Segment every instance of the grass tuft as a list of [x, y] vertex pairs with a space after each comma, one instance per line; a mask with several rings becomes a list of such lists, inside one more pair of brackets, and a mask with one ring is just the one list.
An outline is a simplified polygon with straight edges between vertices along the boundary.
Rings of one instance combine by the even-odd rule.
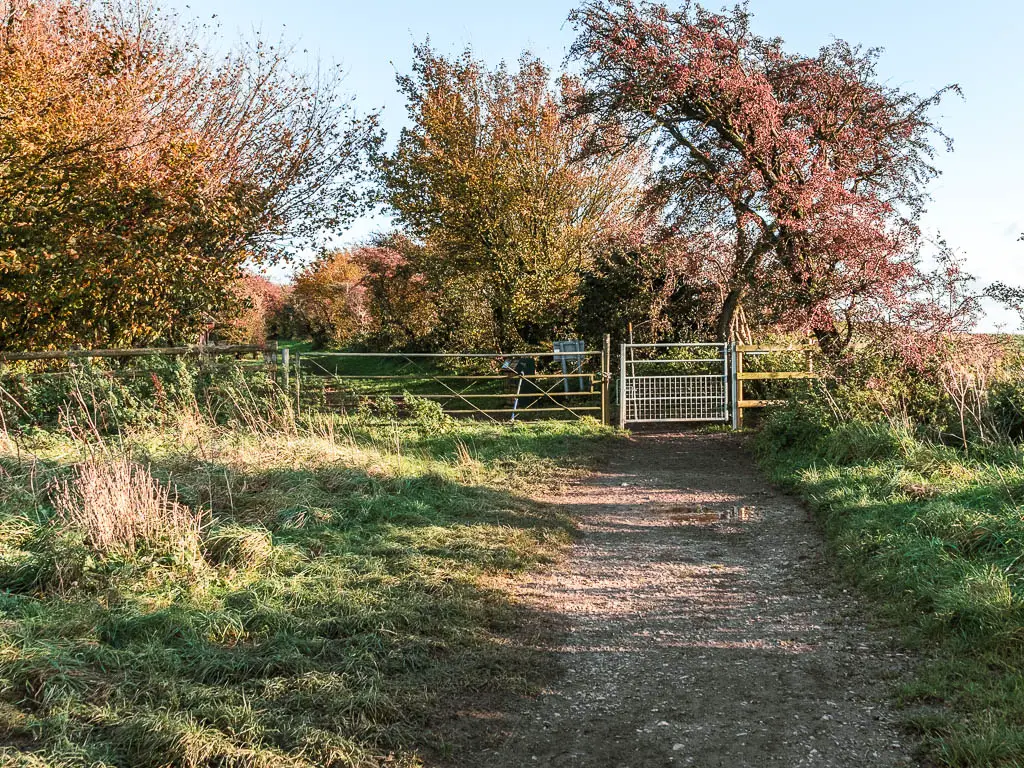
[[230, 524], [214, 528], [204, 537], [203, 546], [204, 552], [214, 563], [240, 569], [259, 569], [268, 563], [274, 555], [270, 532], [261, 526], [246, 526]]
[[197, 552], [202, 524], [202, 515], [173, 499], [171, 490], [154, 479], [145, 468], [125, 457], [118, 457], [109, 460], [92, 458], [73, 467], [70, 479], [56, 480], [52, 496], [57, 525], [68, 531], [80, 533], [87, 545], [103, 556], [132, 554], [142, 547], [159, 548], [189, 552]]

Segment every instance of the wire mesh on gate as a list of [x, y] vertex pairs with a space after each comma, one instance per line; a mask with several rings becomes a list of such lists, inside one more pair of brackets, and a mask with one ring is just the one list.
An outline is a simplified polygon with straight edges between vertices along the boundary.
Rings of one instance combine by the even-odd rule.
[[621, 418], [623, 423], [728, 421], [729, 417], [729, 395], [727, 346], [723, 344], [666, 344], [623, 344], [621, 365], [622, 393]]
[[721, 375], [668, 375], [664, 376], [648, 376], [626, 377], [626, 420], [632, 422], [669, 421], [708, 421], [723, 420], [727, 419], [726, 386], [725, 377]]

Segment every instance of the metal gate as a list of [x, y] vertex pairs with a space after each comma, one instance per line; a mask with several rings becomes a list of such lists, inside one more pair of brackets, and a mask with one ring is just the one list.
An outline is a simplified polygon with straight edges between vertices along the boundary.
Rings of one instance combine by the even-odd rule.
[[729, 345], [724, 343], [626, 343], [621, 346], [620, 369], [620, 422], [622, 426], [633, 423], [672, 422], [724, 422], [730, 420]]

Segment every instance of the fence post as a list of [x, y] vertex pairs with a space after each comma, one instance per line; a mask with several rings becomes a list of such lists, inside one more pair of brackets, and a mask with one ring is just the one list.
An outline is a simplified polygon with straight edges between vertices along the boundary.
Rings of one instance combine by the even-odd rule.
[[742, 429], [744, 425], [744, 417], [743, 408], [741, 404], [744, 396], [743, 389], [743, 380], [741, 377], [744, 368], [743, 363], [744, 352], [741, 350], [737, 350], [737, 362], [735, 371], [736, 383], [736, 407], [737, 411], [736, 426], [737, 429]]
[[282, 382], [283, 389], [288, 392], [290, 388], [290, 350], [287, 346], [280, 350], [281, 354]]
[[737, 346], [735, 342], [730, 343], [731, 353], [731, 374], [730, 379], [732, 399], [732, 428], [736, 431], [739, 427], [738, 386], [737, 367]]
[[296, 412], [297, 414], [301, 412], [301, 354], [296, 350], [294, 363], [295, 365], [296, 393]]
[[610, 425], [611, 421], [610, 407], [611, 365], [611, 338], [610, 334], [604, 334], [601, 356], [601, 419], [603, 424]]
[[619, 427], [624, 428], [626, 424], [626, 417], [627, 413], [626, 408], [627, 391], [626, 380], [626, 344], [622, 343], [620, 347], [620, 375], [619, 398], [620, 402], [619, 415]]

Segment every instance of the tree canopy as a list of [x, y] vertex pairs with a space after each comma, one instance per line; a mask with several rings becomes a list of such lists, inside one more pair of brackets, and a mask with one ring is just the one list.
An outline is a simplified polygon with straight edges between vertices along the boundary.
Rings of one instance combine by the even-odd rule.
[[848, 338], [853, 319], [899, 299], [914, 271], [915, 222], [926, 199], [925, 183], [936, 175], [932, 139], [941, 135], [928, 113], [948, 89], [923, 98], [883, 83], [875, 70], [879, 52], [836, 41], [811, 57], [786, 52], [782, 41], [753, 33], [745, 4], [717, 14], [689, 1], [676, 11], [655, 3], [634, 3], [629, 0], [593, 0], [571, 14], [579, 33], [571, 56], [582, 64], [584, 88], [575, 97], [573, 115], [597, 123], [588, 149], [592, 154], [618, 153], [636, 144], [653, 144], [661, 152], [650, 198], [665, 206], [665, 221], [674, 232], [717, 232], [732, 245], [733, 254], [718, 322], [719, 337], [729, 337], [737, 309], [746, 301], [769, 301], [779, 322], [808, 329], [833, 346]]
[[[387, 153], [374, 114], [359, 119], [332, 72], [296, 70], [289, 50], [257, 37], [223, 56], [204, 46], [204, 29], [127, 0], [0, 0], [0, 349], [190, 342], [212, 321], [226, 322], [248, 270], [300, 252], [324, 254], [298, 276], [291, 300], [241, 302], [276, 307], [324, 344], [355, 343], [407, 348], [514, 348], [544, 344], [559, 335], [595, 334], [632, 321], [663, 337], [746, 339], [757, 329], [810, 331], [833, 352], [848, 344], [855, 326], [916, 323], [934, 330], [941, 318], [922, 301], [943, 279], [920, 267], [918, 224], [944, 136], [930, 115], [951, 87], [922, 97], [885, 83], [877, 72], [879, 51], [836, 41], [809, 56], [788, 51], [782, 40], [754, 34], [746, 4], [715, 13], [689, 0], [676, 10], [654, 2], [587, 0], [569, 18], [579, 34], [569, 54], [578, 76], [558, 75], [532, 54], [490, 68], [470, 51], [446, 57], [425, 44], [415, 46], [411, 70], [397, 78], [408, 112], [407, 124]], [[395, 230], [339, 252], [337, 234], [372, 202], [384, 203]], [[991, 295], [1020, 304], [1014, 288], [995, 285]], [[267, 327], [251, 317], [237, 326]]]
[[356, 179], [362, 156], [376, 141], [375, 119], [356, 120], [331, 76], [291, 70], [285, 50], [258, 39], [223, 57], [202, 47], [202, 31], [141, 5], [67, 0], [0, 1], [0, 301], [0, 349], [79, 345], [129, 345], [159, 340], [189, 340], [232, 295], [232, 287], [247, 262], [271, 260], [345, 223], [359, 208]]
[[591, 125], [587, 118], [565, 118], [563, 107], [578, 94], [578, 84], [564, 76], [552, 87], [550, 69], [539, 60], [524, 54], [514, 71], [502, 64], [490, 71], [469, 52], [448, 59], [425, 45], [416, 47], [412, 73], [398, 79], [408, 105], [409, 126], [401, 132], [396, 150], [381, 165], [384, 199], [406, 231], [426, 246], [426, 267], [436, 284], [464, 290], [460, 299], [468, 303], [483, 301], [491, 314], [493, 343], [500, 349], [549, 338], [554, 329], [571, 324], [578, 300], [578, 286], [597, 238], [629, 222], [639, 192], [647, 155], [640, 149], [617, 156], [581, 156]]

